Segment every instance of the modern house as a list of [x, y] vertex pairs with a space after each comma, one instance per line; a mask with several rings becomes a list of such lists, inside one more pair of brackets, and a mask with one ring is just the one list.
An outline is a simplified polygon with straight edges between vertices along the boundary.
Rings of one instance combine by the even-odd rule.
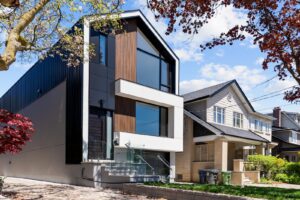
[[158, 175], [170, 176], [171, 182], [175, 177], [175, 152], [183, 151], [183, 98], [178, 95], [179, 89], [179, 59], [140, 11], [128, 11], [119, 15], [124, 22], [124, 31], [115, 34], [106, 34], [93, 30], [92, 23], [99, 18], [90, 16], [83, 19], [82, 27], [84, 32], [85, 47], [84, 56], [89, 58], [87, 48], [90, 43], [94, 43], [96, 47], [96, 56], [91, 59], [86, 59], [82, 65], [75, 68], [66, 66], [59, 56], [49, 57], [39, 61], [4, 94], [0, 101], [0, 107], [16, 113], [22, 113], [31, 119], [35, 126], [35, 132], [30, 143], [26, 145], [22, 152], [16, 155], [0, 155], [0, 175], [22, 177], [56, 182], [95, 186], [105, 183], [152, 181], [162, 177]]
[[272, 129], [273, 129], [272, 133], [273, 131], [272, 139], [273, 141], [278, 143], [278, 146], [277, 146], [273, 149], [272, 154], [276, 156], [281, 156], [279, 157], [284, 158], [289, 161], [296, 162], [300, 161], [300, 154], [299, 156], [300, 150], [300, 113], [282, 111], [280, 107], [276, 107], [273, 109], [273, 113], [272, 113], [268, 115], [273, 115], [273, 117], [277, 120], [274, 120]]
[[198, 170], [203, 169], [217, 169], [222, 171], [233, 170], [233, 161], [236, 159], [246, 159], [248, 155], [255, 154], [270, 154], [273, 146], [271, 142], [272, 134], [271, 128], [273, 117], [256, 112], [236, 81], [233, 80], [193, 92], [184, 95], [184, 148], [183, 152], [176, 153], [176, 173], [178, 181], [190, 181], [199, 182]]

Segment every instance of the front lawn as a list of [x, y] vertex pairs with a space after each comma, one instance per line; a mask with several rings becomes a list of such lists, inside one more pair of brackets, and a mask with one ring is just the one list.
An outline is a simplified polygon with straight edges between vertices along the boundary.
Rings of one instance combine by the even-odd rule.
[[220, 193], [239, 196], [244, 196], [256, 198], [261, 198], [273, 200], [277, 200], [300, 199], [300, 190], [296, 189], [288, 189], [269, 187], [268, 188], [264, 187], [245, 186], [245, 187], [236, 186], [214, 185], [192, 184], [179, 184], [171, 183], [167, 184], [161, 183], [144, 183], [147, 185], [178, 189], [189, 190], [208, 192], [215, 193]]

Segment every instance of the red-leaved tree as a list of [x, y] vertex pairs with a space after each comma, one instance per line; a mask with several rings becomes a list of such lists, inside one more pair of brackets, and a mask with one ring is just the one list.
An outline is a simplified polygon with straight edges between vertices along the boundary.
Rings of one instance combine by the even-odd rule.
[[8, 153], [8, 152], [12, 153], [16, 153], [20, 152], [27, 141], [30, 141], [30, 138], [34, 131], [33, 124], [28, 118], [20, 114], [15, 114], [11, 113], [6, 110], [2, 109], [0, 109], [0, 154]]
[[220, 7], [224, 7], [231, 6], [236, 9], [243, 10], [247, 16], [246, 24], [242, 25], [236, 25], [226, 32], [221, 33], [220, 36], [205, 44], [200, 45], [201, 50], [210, 49], [218, 45], [232, 44], [237, 40], [243, 41], [247, 35], [252, 36], [254, 44], [258, 44], [261, 51], [266, 55], [262, 65], [263, 69], [273, 67], [282, 81], [288, 76], [293, 77], [299, 85], [294, 87], [285, 93], [285, 99], [289, 101], [300, 100], [300, 10], [300, 0], [184, 0], [148, 0], [148, 6], [154, 11], [156, 18], [165, 18], [168, 22], [168, 27], [165, 34], [169, 34], [174, 31], [176, 26], [181, 27], [183, 32], [190, 34], [197, 34], [199, 29], [203, 27], [204, 24], [209, 23], [210, 19], [216, 15], [216, 10]]

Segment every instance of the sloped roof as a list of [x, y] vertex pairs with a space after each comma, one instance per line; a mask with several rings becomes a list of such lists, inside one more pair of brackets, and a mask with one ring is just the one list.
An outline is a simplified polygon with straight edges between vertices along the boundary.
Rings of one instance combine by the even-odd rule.
[[204, 98], [206, 98], [214, 95], [220, 91], [225, 88], [232, 83], [236, 81], [234, 80], [230, 80], [232, 81], [223, 82], [223, 83], [212, 86], [199, 90], [189, 93], [188, 93], [184, 95], [183, 96], [185, 102], [188, 102], [201, 99]]
[[249, 130], [244, 130], [226, 126], [212, 123], [209, 123], [201, 119], [192, 113], [186, 110], [184, 110], [184, 114], [192, 119], [192, 120], [196, 122], [205, 128], [209, 130], [218, 136], [224, 135], [241, 138], [257, 141], [262, 142], [266, 142], [268, 143], [271, 142], [264, 138]]
[[239, 129], [222, 125], [217, 124], [213, 124], [213, 126], [214, 126], [223, 132], [224, 135], [226, 135], [230, 136], [243, 138], [253, 140], [264, 142], [269, 142], [268, 140], [264, 138], [249, 130], [247, 130]]

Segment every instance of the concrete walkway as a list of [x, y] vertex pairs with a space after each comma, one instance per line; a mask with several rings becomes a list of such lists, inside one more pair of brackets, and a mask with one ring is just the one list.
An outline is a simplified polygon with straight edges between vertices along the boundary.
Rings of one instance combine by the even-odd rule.
[[291, 184], [281, 183], [274, 183], [272, 184], [247, 184], [247, 186], [265, 187], [274, 187], [278, 188], [293, 189], [300, 189], [300, 185]]
[[106, 200], [143, 200], [150, 199], [144, 196], [134, 195], [127, 195], [123, 194], [119, 191], [106, 189], [99, 189], [88, 187], [83, 187], [64, 184], [60, 184], [41, 181], [37, 181], [33, 180], [17, 178], [6, 178], [2, 194], [6, 198], [2, 199], [0, 195], [0, 200], [30, 200], [34, 199], [37, 200], [74, 200], [93, 200], [97, 199]]

